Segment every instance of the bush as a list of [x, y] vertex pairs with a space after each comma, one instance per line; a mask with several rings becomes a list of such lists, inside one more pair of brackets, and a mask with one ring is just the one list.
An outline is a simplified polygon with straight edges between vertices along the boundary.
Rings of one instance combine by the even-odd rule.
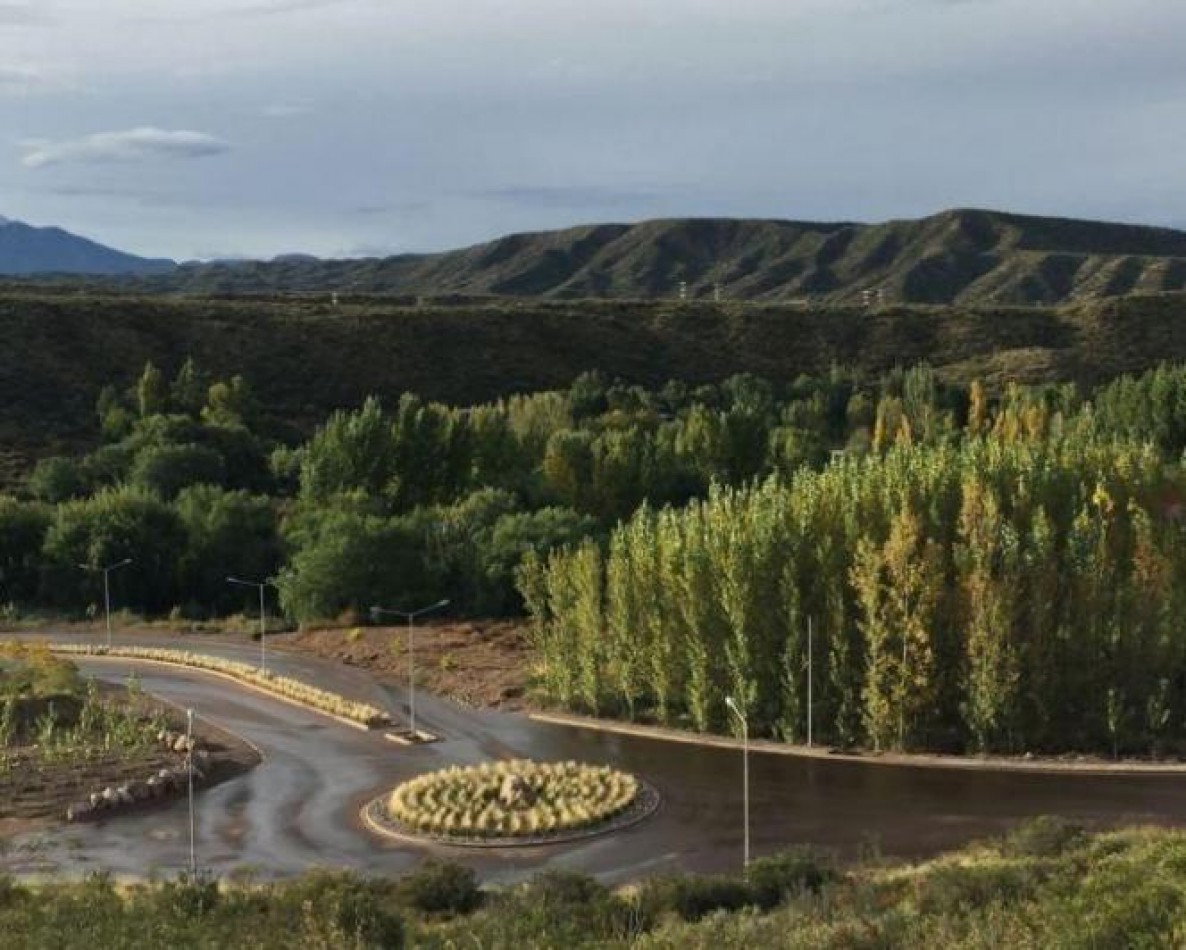
[[645, 917], [656, 919], [667, 913], [674, 913], [685, 921], [694, 922], [715, 911], [721, 910], [734, 911], [757, 903], [753, 891], [744, 880], [724, 875], [702, 876], [683, 875], [652, 878], [644, 884], [639, 895], [639, 905]]
[[1018, 826], [1005, 837], [1001, 847], [1002, 854], [1013, 857], [1056, 857], [1086, 842], [1086, 834], [1084, 828], [1063, 818], [1054, 816], [1040, 816]]
[[836, 879], [837, 875], [827, 858], [813, 849], [805, 847], [789, 850], [777, 855], [754, 860], [747, 869], [746, 876], [754, 902], [761, 909], [768, 910], [805, 891], [818, 893], [824, 885]]
[[944, 865], [936, 867], [916, 882], [916, 904], [923, 914], [964, 916], [971, 911], [997, 904], [1009, 903], [1032, 895], [1035, 887], [1034, 874], [1029, 867], [1010, 864], [991, 865]]
[[441, 862], [429, 860], [413, 872], [403, 877], [399, 882], [399, 895], [405, 905], [425, 913], [434, 914], [468, 914], [481, 904], [482, 895], [473, 870], [452, 862]]
[[391, 909], [391, 883], [382, 880], [365, 878], [353, 872], [320, 870], [312, 872], [282, 888], [282, 898], [301, 910], [312, 945], [339, 946], [359, 946], [369, 948], [401, 948], [404, 942], [404, 927], [402, 917]]

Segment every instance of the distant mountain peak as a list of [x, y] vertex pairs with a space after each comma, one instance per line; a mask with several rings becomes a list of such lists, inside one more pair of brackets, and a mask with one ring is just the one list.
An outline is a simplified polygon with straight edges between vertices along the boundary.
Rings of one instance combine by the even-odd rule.
[[140, 257], [122, 252], [55, 227], [36, 227], [0, 216], [0, 276], [30, 276], [42, 274], [56, 274], [108, 276], [124, 276], [168, 273], [177, 267], [173, 261]]

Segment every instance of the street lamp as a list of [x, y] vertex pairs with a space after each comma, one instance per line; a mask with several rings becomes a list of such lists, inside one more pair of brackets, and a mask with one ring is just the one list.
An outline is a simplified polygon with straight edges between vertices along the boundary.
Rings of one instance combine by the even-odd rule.
[[743, 735], [743, 812], [744, 834], [743, 866], [747, 869], [750, 861], [750, 830], [749, 807], [749, 773], [748, 758], [749, 754], [748, 735], [748, 721], [732, 697], [726, 697], [726, 704], [737, 717], [741, 724]]
[[109, 579], [111, 572], [132, 563], [132, 558], [126, 558], [120, 561], [104, 567], [94, 565], [78, 564], [78, 567], [91, 572], [102, 572], [104, 579], [104, 591], [105, 613], [107, 648], [112, 647], [112, 629], [110, 611], [110, 590]]
[[193, 789], [193, 744], [192, 731], [194, 714], [192, 708], [186, 710], [187, 723], [186, 740], [186, 762], [189, 820], [189, 858], [191, 881], [196, 877], [197, 868], [196, 857], [195, 811]]
[[262, 581], [251, 581], [229, 576], [225, 579], [230, 584], [248, 587], [258, 588], [259, 604], [260, 636], [260, 667], [262, 672], [267, 673], [266, 640], [266, 620], [264, 591], [267, 586], [276, 586], [270, 578]]
[[420, 616], [447, 606], [451, 602], [447, 599], [443, 599], [433, 604], [415, 611], [406, 611], [395, 609], [372, 606], [371, 611], [372, 618], [377, 619], [384, 615], [391, 615], [405, 618], [408, 623], [409, 692], [409, 714], [410, 736], [414, 742], [417, 736], [415, 716], [415, 678], [414, 655], [414, 619]]

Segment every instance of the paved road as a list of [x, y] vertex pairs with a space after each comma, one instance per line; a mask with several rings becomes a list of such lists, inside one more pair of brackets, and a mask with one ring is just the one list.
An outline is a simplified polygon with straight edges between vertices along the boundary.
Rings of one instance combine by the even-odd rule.
[[[716, 870], [738, 867], [741, 854], [741, 753], [543, 724], [518, 716], [468, 710], [424, 694], [417, 694], [418, 721], [445, 741], [409, 749], [202, 673], [111, 661], [80, 663], [85, 673], [118, 681], [134, 668], [144, 688], [243, 736], [263, 751], [265, 761], [250, 773], [198, 794], [198, 854], [201, 865], [219, 872], [256, 868], [264, 876], [293, 873], [315, 865], [348, 866], [379, 873], [411, 868], [427, 851], [471, 863], [485, 879], [518, 879], [546, 864], [586, 870], [612, 882], [669, 869]], [[889, 855], [923, 855], [1003, 830], [1024, 817], [1052, 812], [1101, 824], [1134, 821], [1186, 824], [1186, 776], [1095, 776], [972, 772], [805, 759], [754, 753], [751, 759], [753, 849], [757, 855], [794, 843], [818, 843], [852, 855], [872, 846]], [[453, 763], [471, 763], [505, 755], [611, 763], [647, 778], [664, 796], [660, 812], [632, 830], [579, 843], [498, 853], [412, 847], [373, 837], [357, 821], [360, 805], [408, 777]], [[66, 870], [106, 869], [139, 874], [183, 868], [188, 860], [188, 827], [184, 801], [153, 811], [56, 831], [40, 839], [42, 856]], [[270, 656], [271, 667], [404, 714], [406, 697], [400, 689], [379, 684], [361, 670], [277, 651]], [[247, 661], [258, 659], [258, 647], [185, 638], [184, 646]]]

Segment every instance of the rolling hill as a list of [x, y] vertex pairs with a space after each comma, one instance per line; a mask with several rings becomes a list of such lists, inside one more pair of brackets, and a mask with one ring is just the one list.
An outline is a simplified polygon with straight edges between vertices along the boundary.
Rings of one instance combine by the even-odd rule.
[[678, 296], [683, 281], [691, 298], [722, 298], [761, 301], [809, 300], [829, 304], [859, 303], [870, 298], [884, 302], [1011, 305], [1054, 304], [1127, 295], [1186, 290], [1186, 232], [1169, 229], [957, 209], [926, 218], [870, 224], [718, 219], [655, 220], [636, 224], [606, 224], [511, 236], [460, 250], [441, 253], [339, 261], [289, 257], [273, 261], [187, 265], [170, 274], [140, 285], [140, 289], [208, 293], [262, 293], [328, 291], [436, 296], [446, 295], [571, 298], [668, 299]]

